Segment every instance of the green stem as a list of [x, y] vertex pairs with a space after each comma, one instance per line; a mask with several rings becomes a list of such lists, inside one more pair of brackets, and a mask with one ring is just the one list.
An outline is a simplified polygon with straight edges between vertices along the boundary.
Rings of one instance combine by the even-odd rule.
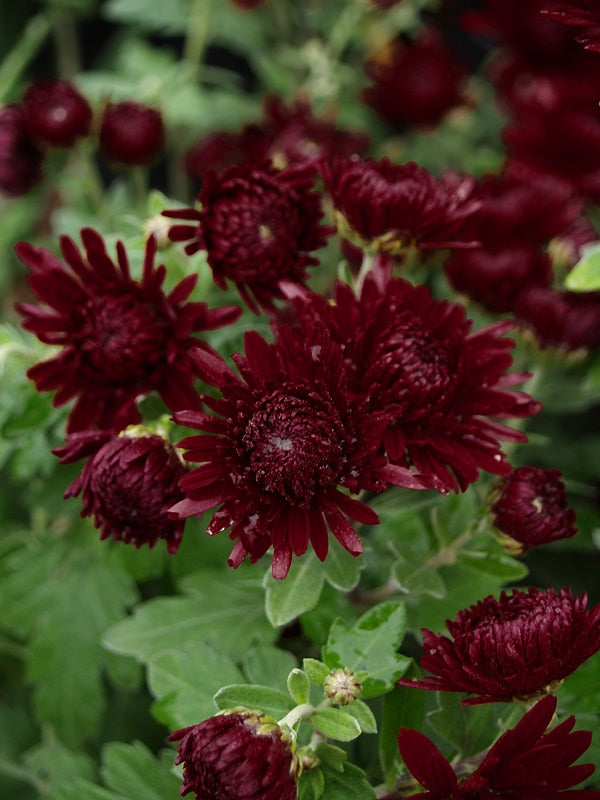
[[278, 721], [278, 725], [281, 727], [285, 726], [291, 729], [300, 721], [312, 715], [315, 709], [312, 705], [308, 703], [298, 705], [294, 708], [286, 715], [282, 719]]
[[47, 793], [47, 786], [34, 775], [32, 774], [24, 768], [6, 759], [0, 759], [0, 773], [24, 782], [32, 786], [42, 796]]
[[0, 102], [5, 102], [21, 77], [23, 72], [39, 50], [52, 29], [51, 23], [46, 13], [40, 13], [31, 18], [27, 23], [18, 41], [2, 62], [0, 69]]
[[194, 0], [190, 13], [187, 36], [184, 44], [183, 57], [183, 65], [190, 77], [197, 79], [203, 59], [208, 36], [211, 0]]
[[53, 30], [58, 75], [65, 80], [70, 80], [81, 70], [81, 55], [76, 25], [71, 15], [63, 12], [57, 15]]

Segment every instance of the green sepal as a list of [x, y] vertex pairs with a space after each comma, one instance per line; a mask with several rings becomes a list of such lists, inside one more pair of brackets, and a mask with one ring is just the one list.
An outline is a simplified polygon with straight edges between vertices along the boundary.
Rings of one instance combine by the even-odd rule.
[[324, 662], [311, 658], [303, 658], [303, 669], [312, 683], [317, 686], [323, 686], [325, 680], [331, 670]]

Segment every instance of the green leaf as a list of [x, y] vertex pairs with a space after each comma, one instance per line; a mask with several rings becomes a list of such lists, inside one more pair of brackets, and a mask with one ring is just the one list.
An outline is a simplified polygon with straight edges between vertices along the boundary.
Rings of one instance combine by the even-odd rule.
[[336, 540], [331, 537], [328, 554], [324, 563], [325, 573], [325, 577], [328, 583], [340, 591], [344, 592], [348, 592], [355, 588], [359, 581], [360, 577], [360, 573], [364, 565], [364, 558], [353, 556], [339, 544]]
[[293, 561], [289, 572], [286, 578], [282, 580], [276, 580], [272, 577], [270, 569], [265, 575], [264, 586], [266, 590], [266, 616], [274, 627], [285, 625], [297, 618], [300, 614], [317, 606], [325, 578], [323, 566], [318, 560], [313, 551], [308, 551], [304, 556]]
[[486, 550], [465, 549], [461, 550], [458, 557], [459, 562], [472, 569], [494, 578], [500, 583], [506, 583], [520, 580], [528, 574], [528, 568], [523, 562], [516, 559], [503, 552], [494, 552], [490, 548]]
[[149, 31], [154, 31], [164, 34], [181, 34], [185, 32], [189, 23], [191, 0], [170, 0], [168, 4], [157, 4], [151, 0], [106, 0], [102, 7], [102, 15], [108, 20], [122, 24], [138, 26]]
[[437, 599], [441, 599], [445, 596], [446, 588], [439, 572], [424, 565], [420, 566], [416, 565], [414, 559], [401, 557], [393, 566], [392, 575], [399, 585], [401, 592], [415, 596], [426, 594]]
[[315, 752], [321, 764], [326, 764], [332, 769], [339, 772], [343, 771], [344, 765], [347, 760], [347, 753], [339, 747], [330, 743], [323, 741], [319, 741], [316, 746]]
[[328, 764], [323, 764], [322, 769], [325, 782], [325, 789], [323, 795], [327, 800], [371, 800], [376, 797], [376, 793], [365, 779], [363, 770], [351, 763], [345, 762], [341, 772], [331, 768]]
[[377, 733], [377, 724], [376, 719], [371, 709], [364, 701], [358, 699], [344, 708], [344, 710], [355, 718], [360, 726], [362, 732], [372, 734]]
[[237, 684], [224, 687], [217, 692], [214, 697], [215, 702], [220, 710], [242, 707], [251, 710], [261, 711], [277, 720], [283, 717], [293, 708], [294, 704], [286, 693], [268, 686], [260, 686], [245, 684]]
[[105, 646], [112, 650], [133, 656], [142, 662], [149, 662], [159, 653], [166, 650], [177, 650], [183, 641], [201, 646], [204, 642], [228, 654], [235, 660], [239, 660], [255, 641], [269, 642], [275, 638], [275, 632], [264, 617], [263, 594], [257, 579], [249, 579], [239, 572], [228, 571], [224, 575], [219, 573], [195, 573], [182, 584], [187, 587], [194, 580], [193, 596], [166, 597], [153, 599], [139, 606], [131, 617], [119, 623], [109, 630], [104, 638]]
[[159, 702], [153, 706], [153, 714], [160, 721], [173, 729], [196, 723], [214, 714], [216, 709], [213, 696], [224, 684], [241, 682], [244, 678], [229, 656], [206, 645], [199, 646], [184, 641], [179, 648], [159, 653], [153, 658], [148, 667], [148, 685], [153, 695]]
[[297, 666], [297, 661], [294, 655], [288, 651], [271, 645], [256, 645], [246, 654], [242, 660], [243, 669], [248, 682], [254, 684], [262, 684], [287, 691], [287, 677], [290, 671]]
[[566, 289], [576, 292], [588, 292], [600, 290], [600, 242], [586, 245], [582, 249], [582, 256], [567, 275], [564, 282]]
[[83, 797], [86, 800], [130, 800], [121, 794], [117, 794], [109, 790], [83, 779], [77, 779], [67, 784], [62, 784], [57, 787], [53, 787], [47, 797], [47, 800], [82, 800]]
[[322, 770], [318, 767], [312, 769], [302, 771], [298, 785], [298, 800], [319, 800], [323, 794], [325, 786], [325, 781]]
[[321, 661], [311, 658], [303, 658], [303, 668], [312, 683], [317, 686], [323, 686], [326, 678], [331, 670], [328, 666]]
[[375, 606], [367, 612], [350, 629], [342, 620], [337, 620], [332, 627], [322, 655], [324, 661], [330, 668], [345, 667], [356, 673], [362, 671], [368, 672], [368, 677], [363, 684], [363, 697], [367, 698], [385, 694], [404, 673], [410, 664], [410, 659], [396, 652], [402, 640], [406, 629], [406, 613], [404, 605], [398, 602], [386, 602]]
[[306, 672], [295, 667], [288, 675], [287, 686], [289, 693], [296, 704], [301, 705], [309, 702], [310, 690], [310, 682]]
[[[384, 772], [386, 785], [391, 788], [403, 770], [402, 762], [397, 745], [397, 737], [399, 729], [403, 727], [421, 730], [425, 714], [425, 692], [402, 686], [396, 685], [391, 692], [387, 693], [383, 699], [383, 708], [379, 744], [380, 759]], [[411, 677], [416, 677], [416, 672], [414, 675], [409, 673]]]
[[51, 787], [70, 782], [76, 778], [93, 780], [95, 773], [95, 766], [93, 761], [86, 753], [70, 750], [57, 741], [49, 741], [36, 745], [24, 754], [23, 760], [27, 767], [34, 771], [44, 783]]
[[101, 771], [103, 779], [109, 788], [123, 795], [128, 800], [164, 800], [177, 797], [181, 782], [172, 772], [173, 753], [166, 750], [164, 762], [159, 761], [146, 746], [139, 742], [132, 744], [113, 742], [105, 747], [103, 753], [103, 765]]
[[328, 738], [340, 741], [351, 741], [359, 736], [361, 732], [361, 728], [355, 717], [340, 708], [327, 707], [314, 711], [310, 719], [312, 724], [317, 731]]

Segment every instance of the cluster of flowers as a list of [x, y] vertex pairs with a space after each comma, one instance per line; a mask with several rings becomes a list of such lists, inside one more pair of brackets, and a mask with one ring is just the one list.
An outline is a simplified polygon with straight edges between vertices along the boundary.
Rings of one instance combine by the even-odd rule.
[[134, 101], [106, 104], [96, 122], [90, 104], [76, 86], [69, 82], [49, 79], [37, 82], [27, 88], [19, 102], [0, 107], [0, 193], [10, 197], [23, 196], [42, 180], [44, 161], [49, 148], [70, 148], [80, 139], [91, 135], [92, 127], [97, 128], [98, 145], [103, 156], [111, 162], [129, 166], [148, 165], [161, 155], [165, 146], [165, 130], [161, 114], [156, 110]]
[[[233, 305], [215, 308], [189, 300], [198, 276], [192, 274], [165, 293], [166, 267], [156, 265], [157, 240], [148, 237], [141, 280], [132, 278], [126, 249], [118, 242], [114, 261], [97, 231], [82, 230], [82, 251], [70, 237], [61, 237], [61, 257], [23, 242], [16, 253], [30, 271], [29, 284], [42, 305], [20, 303], [25, 327], [59, 352], [28, 371], [39, 391], [54, 391], [54, 405], [71, 403], [65, 444], [55, 451], [64, 464], [88, 459], [66, 496], [83, 495], [83, 516], [93, 516], [102, 536], [151, 547], [163, 539], [170, 554], [177, 552], [187, 518], [211, 512], [207, 533], [228, 532], [234, 544], [228, 563], [256, 562], [272, 549], [272, 576], [285, 579], [293, 560], [312, 548], [320, 560], [326, 559], [330, 532], [352, 556], [363, 552], [354, 524], [375, 525], [379, 519], [364, 499], [393, 485], [413, 490], [464, 491], [485, 471], [499, 478], [489, 502], [495, 523], [515, 553], [576, 533], [559, 472], [535, 467], [512, 468], [500, 442], [525, 442], [524, 433], [500, 421], [528, 418], [540, 409], [533, 397], [515, 389], [529, 374], [511, 371], [514, 321], [503, 318], [475, 332], [462, 304], [434, 298], [428, 288], [397, 276], [410, 260], [431, 263], [433, 254], [450, 253], [443, 267], [453, 286], [493, 312], [513, 312], [521, 325], [532, 329], [541, 345], [587, 350], [600, 344], [600, 299], [597, 294], [573, 295], [556, 290], [548, 243], [560, 238], [570, 267], [581, 244], [596, 237], [583, 217], [588, 201], [598, 200], [597, 93], [589, 76], [600, 68], [554, 21], [540, 17], [544, 4], [535, 0], [516, 6], [488, 1], [486, 11], [466, 19], [472, 29], [497, 33], [505, 47], [488, 74], [514, 119], [504, 133], [509, 157], [501, 174], [477, 179], [448, 170], [438, 179], [420, 165], [364, 157], [369, 142], [363, 134], [339, 132], [330, 120], [316, 119], [305, 99], [287, 108], [276, 97], [266, 100], [264, 120], [235, 134], [217, 133], [198, 141], [185, 160], [188, 173], [202, 182], [197, 207], [166, 211], [170, 241], [183, 243], [188, 255], [204, 249], [216, 287], [234, 286], [247, 308], [270, 317], [272, 342], [250, 330], [232, 368], [199, 334], [234, 323], [243, 310]], [[588, 610], [586, 595], [532, 589], [484, 599], [446, 624], [451, 637], [424, 631], [422, 667], [432, 675], [406, 685], [469, 694], [468, 703], [538, 699], [600, 649], [600, 606]], [[590, 776], [592, 765], [570, 766], [590, 745], [586, 732], [572, 733], [573, 717], [546, 732], [557, 702], [546, 696], [492, 746], [476, 769], [460, 779], [435, 746], [417, 731], [401, 730], [398, 743], [406, 765], [430, 798], [599, 798], [596, 791], [562, 792]], [[197, 797], [297, 797], [297, 770], [292, 747], [277, 725], [259, 712], [231, 711], [172, 734], [185, 767], [182, 794], [194, 791]], [[29, 89], [21, 103], [0, 111], [0, 151], [16, 153], [19, 147], [66, 146], [90, 131], [92, 113], [75, 88], [54, 82]], [[106, 150], [123, 164], [148, 163], [165, 143], [162, 122], [131, 151], [118, 137], [121, 105], [105, 108], [100, 137]], [[309, 270], [319, 268], [317, 253], [336, 232], [349, 258], [354, 285], [337, 280], [326, 298], [308, 289]], [[364, 97], [377, 111], [399, 60], [437, 51], [439, 43], [430, 35], [410, 46], [398, 43], [390, 62], [366, 65], [374, 84]], [[140, 399], [155, 391], [177, 424], [200, 432], [174, 444], [141, 426]], [[418, 108], [392, 124], [431, 125], [462, 98], [463, 72], [444, 69], [450, 81], [431, 119], [420, 118]], [[16, 195], [32, 182], [2, 160], [0, 178]], [[573, 127], [560, 126], [566, 108]], [[330, 209], [333, 224], [323, 224], [325, 209]], [[198, 394], [198, 380], [211, 391]]]

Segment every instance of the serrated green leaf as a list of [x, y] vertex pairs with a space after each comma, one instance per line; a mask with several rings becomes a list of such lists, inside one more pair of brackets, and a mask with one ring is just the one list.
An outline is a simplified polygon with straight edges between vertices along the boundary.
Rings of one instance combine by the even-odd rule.
[[295, 667], [289, 674], [287, 680], [287, 687], [290, 695], [296, 704], [300, 705], [308, 703], [310, 694], [310, 682], [306, 672]]
[[363, 683], [363, 697], [368, 698], [377, 696], [388, 691], [404, 673], [410, 664], [410, 659], [396, 652], [402, 640], [406, 629], [406, 613], [403, 603], [387, 602], [375, 606], [367, 612], [350, 628], [340, 619], [332, 626], [329, 637], [322, 654], [323, 659], [330, 668], [345, 667], [354, 672], [367, 671], [369, 676]]
[[402, 558], [395, 562], [392, 571], [392, 575], [400, 587], [400, 591], [407, 594], [416, 596], [424, 594], [439, 599], [444, 598], [446, 590], [445, 585], [440, 575], [437, 571], [425, 566], [416, 566], [414, 560], [406, 558]]
[[331, 671], [329, 667], [321, 661], [311, 658], [303, 658], [303, 668], [312, 683], [317, 686], [323, 686], [325, 680], [327, 676]]
[[305, 612], [317, 606], [325, 578], [323, 566], [318, 560], [313, 551], [309, 551], [302, 557], [294, 561], [286, 578], [282, 580], [276, 580], [272, 577], [270, 569], [265, 575], [264, 586], [266, 590], [265, 600], [267, 617], [273, 626], [277, 627], [287, 624]]
[[316, 710], [310, 718], [312, 724], [317, 731], [328, 738], [343, 742], [351, 741], [359, 736], [361, 732], [360, 725], [352, 715], [341, 709], [329, 707]]
[[358, 699], [343, 708], [356, 719], [360, 726], [362, 732], [372, 734], [377, 733], [377, 721], [371, 709], [364, 701]]
[[248, 683], [268, 685], [283, 691], [287, 691], [287, 677], [290, 671], [297, 666], [297, 661], [294, 655], [288, 651], [271, 645], [256, 645], [242, 658], [242, 665]]
[[321, 769], [318, 767], [310, 770], [304, 770], [301, 775], [298, 785], [298, 800], [319, 800], [323, 794], [325, 786], [325, 780]]
[[268, 686], [260, 686], [245, 684], [236, 684], [221, 688], [214, 696], [214, 700], [219, 710], [230, 709], [240, 706], [247, 709], [261, 711], [277, 720], [283, 717], [293, 708], [294, 704], [286, 693]]
[[325, 787], [323, 795], [328, 800], [371, 800], [376, 797], [376, 793], [366, 780], [364, 776], [364, 771], [352, 763], [345, 762], [342, 771], [333, 770], [328, 764], [323, 764], [322, 769], [325, 782]]
[[600, 243], [586, 245], [582, 250], [582, 256], [566, 276], [564, 283], [566, 289], [576, 292], [590, 292], [600, 290]]
[[153, 707], [154, 716], [170, 728], [177, 728], [196, 723], [214, 714], [216, 709], [213, 696], [224, 684], [242, 682], [243, 676], [229, 656], [206, 645], [194, 645], [184, 642], [176, 649], [158, 653], [148, 665], [148, 684], [153, 696], [160, 702]]
[[102, 777], [109, 788], [121, 794], [129, 800], [164, 800], [177, 797], [181, 782], [172, 772], [173, 754], [166, 752], [164, 761], [159, 761], [145, 745], [140, 742], [129, 744], [113, 741], [104, 748], [102, 757], [103, 763], [101, 771]]
[[95, 766], [93, 760], [83, 752], [70, 750], [56, 740], [37, 744], [23, 755], [23, 761], [48, 787], [57, 786], [65, 782], [69, 782], [77, 778], [91, 781], [95, 775]]
[[52, 788], [47, 796], [47, 800], [82, 800], [83, 797], [87, 800], [128, 800], [128, 798], [85, 780], [77, 780]]

